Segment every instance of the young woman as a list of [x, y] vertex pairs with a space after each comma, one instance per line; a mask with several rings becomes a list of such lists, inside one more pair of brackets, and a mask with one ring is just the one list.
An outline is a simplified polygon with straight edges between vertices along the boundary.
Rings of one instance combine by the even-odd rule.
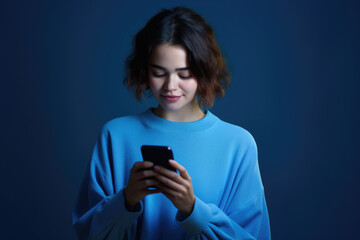
[[[74, 227], [80, 239], [270, 239], [269, 222], [263, 187], [258, 166], [256, 144], [252, 136], [242, 128], [222, 121], [207, 109], [213, 105], [216, 96], [222, 96], [229, 81], [229, 75], [223, 58], [216, 43], [213, 31], [201, 16], [187, 8], [178, 7], [168, 10], [163, 10], [152, 18], [142, 30], [136, 35], [133, 53], [127, 59], [127, 75], [124, 81], [127, 86], [132, 89], [139, 100], [149, 91], [157, 100], [160, 105], [137, 115], [117, 118], [105, 124], [94, 149], [92, 157], [73, 216]], [[177, 172], [172, 171], [148, 161], [143, 161], [140, 149], [141, 145], [171, 146], [175, 159], [168, 162]]]

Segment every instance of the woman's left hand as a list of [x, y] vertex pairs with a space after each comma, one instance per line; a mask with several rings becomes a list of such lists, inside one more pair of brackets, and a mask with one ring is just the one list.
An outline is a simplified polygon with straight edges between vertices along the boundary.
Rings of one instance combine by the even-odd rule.
[[155, 171], [160, 174], [155, 177], [161, 182], [158, 186], [163, 194], [170, 200], [177, 209], [183, 213], [185, 217], [189, 216], [193, 209], [195, 201], [191, 179], [185, 168], [175, 161], [173, 160], [169, 160], [169, 163], [171, 166], [179, 171], [180, 175], [175, 172], [160, 166], [154, 166]]

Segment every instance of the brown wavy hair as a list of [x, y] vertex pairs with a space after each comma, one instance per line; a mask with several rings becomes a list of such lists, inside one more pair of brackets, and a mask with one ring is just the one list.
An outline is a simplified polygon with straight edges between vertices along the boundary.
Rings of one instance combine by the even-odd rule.
[[149, 89], [148, 78], [148, 64], [152, 51], [157, 45], [166, 43], [173, 45], [181, 45], [186, 49], [189, 66], [192, 73], [196, 78], [198, 82], [198, 86], [197, 93], [199, 97], [199, 104], [201, 108], [207, 108], [212, 107], [217, 96], [223, 97], [226, 89], [230, 82], [230, 74], [227, 68], [225, 61], [217, 44], [213, 30], [206, 22], [203, 17], [188, 8], [182, 7], [176, 7], [171, 9], [163, 9], [149, 20], [145, 27], [138, 32], [133, 40], [134, 48], [131, 54], [127, 58], [125, 64], [126, 75], [123, 82], [130, 89], [134, 91], [136, 97], [140, 102]]

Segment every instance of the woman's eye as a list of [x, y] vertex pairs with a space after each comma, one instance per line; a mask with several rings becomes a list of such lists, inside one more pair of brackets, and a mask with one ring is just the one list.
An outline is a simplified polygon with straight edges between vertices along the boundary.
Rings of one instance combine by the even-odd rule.
[[184, 79], [188, 79], [192, 77], [192, 75], [179, 75], [180, 78]]
[[[165, 77], [167, 74], [166, 73], [162, 73], [152, 72], [152, 76], [158, 78]], [[184, 79], [188, 79], [192, 77], [192, 75], [190, 74], [179, 74], [179, 76], [178, 74], [179, 78]]]
[[166, 75], [167, 74], [154, 73], [153, 71], [152, 75], [155, 77], [162, 77]]

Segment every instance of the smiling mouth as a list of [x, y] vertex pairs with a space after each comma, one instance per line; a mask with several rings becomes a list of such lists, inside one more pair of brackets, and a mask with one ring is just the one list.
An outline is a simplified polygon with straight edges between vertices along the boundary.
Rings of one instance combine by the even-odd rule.
[[169, 102], [175, 102], [179, 100], [181, 96], [177, 96], [165, 95], [161, 95], [161, 97], [165, 100]]

